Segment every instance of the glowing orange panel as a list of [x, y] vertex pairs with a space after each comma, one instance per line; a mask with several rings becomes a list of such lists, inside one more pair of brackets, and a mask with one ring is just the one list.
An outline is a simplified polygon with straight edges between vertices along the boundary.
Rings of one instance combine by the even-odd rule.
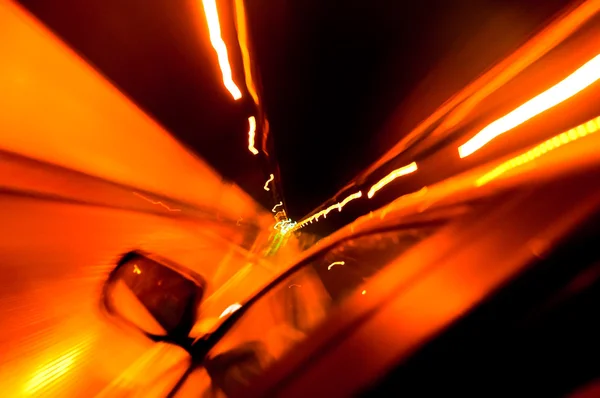
[[500, 135], [516, 127], [539, 114], [563, 102], [573, 96], [600, 79], [600, 55], [597, 55], [569, 76], [554, 86], [525, 103], [506, 115], [488, 125], [458, 149], [460, 157], [464, 158], [472, 154]]
[[414, 172], [418, 170], [418, 167], [415, 161], [407, 165], [393, 171], [383, 178], [378, 182], [372, 186], [368, 193], [368, 197], [371, 198], [373, 197], [375, 193], [391, 182], [397, 178]]
[[231, 67], [229, 61], [227, 47], [221, 36], [221, 30], [216, 2], [216, 0], [202, 0], [208, 26], [211, 43], [217, 54], [218, 60], [222, 75], [224, 85], [236, 101], [242, 97], [241, 92], [233, 80]]

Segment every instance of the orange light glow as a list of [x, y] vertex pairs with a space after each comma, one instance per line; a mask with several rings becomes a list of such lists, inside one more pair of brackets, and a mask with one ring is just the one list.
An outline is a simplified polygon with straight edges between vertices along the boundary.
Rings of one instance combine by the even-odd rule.
[[323, 210], [313, 215], [299, 223], [296, 228], [304, 227], [307, 223], [320, 220], [318, 218], [322, 216], [325, 218], [330, 211], [336, 209], [340, 212], [345, 205], [351, 201], [362, 197], [362, 192], [360, 191], [350, 195], [342, 201], [338, 203], [334, 204]]
[[133, 271], [134, 273], [139, 275], [140, 273], [141, 275], [141, 270], [139, 268], [137, 264], [134, 264], [134, 268]]
[[256, 121], [254, 116], [252, 116], [248, 118], [249, 126], [248, 141], [249, 140], [248, 148], [252, 154], [256, 155], [260, 152], [255, 148], [255, 139], [256, 125]]
[[363, 295], [367, 294], [366, 293], [366, 290], [364, 290], [360, 293]]
[[545, 111], [561, 103], [575, 95], [600, 79], [600, 55], [599, 54], [559, 83], [525, 103], [506, 115], [488, 125], [458, 149], [460, 158], [464, 158], [472, 154], [500, 135], [514, 128]]
[[529, 150], [503, 163], [489, 172], [477, 179], [476, 186], [481, 186], [486, 184], [504, 174], [510, 170], [528, 163], [557, 148], [570, 143], [574, 141], [587, 136], [600, 130], [600, 116], [587, 122], [551, 138]]
[[388, 184], [397, 178], [414, 172], [418, 170], [418, 167], [415, 161], [407, 165], [393, 171], [383, 178], [378, 182], [372, 186], [368, 193], [368, 198], [373, 198], [374, 194]]
[[269, 183], [273, 181], [274, 179], [274, 175], [272, 174], [271, 173], [269, 178], [264, 185], [264, 190], [269, 191], [270, 191], [270, 188], [268, 187]]
[[242, 95], [238, 87], [233, 80], [231, 67], [229, 61], [227, 47], [221, 36], [221, 30], [216, 2], [216, 0], [202, 0], [210, 36], [211, 43], [217, 54], [218, 60], [222, 75], [224, 85], [235, 100], [241, 99]]
[[281, 200], [279, 203], [275, 205], [272, 209], [272, 212], [276, 212], [276, 208], [280, 206], [283, 206], [283, 204]]
[[258, 104], [259, 100], [256, 88], [253, 80], [250, 56], [250, 52], [248, 42], [248, 38], [245, 9], [243, 0], [235, 0], [235, 7], [236, 25], [241, 53], [244, 66], [245, 78], [248, 91], [256, 104]]
[[152, 204], [157, 205], [159, 205], [163, 207], [169, 211], [174, 212], [179, 212], [182, 210], [180, 209], [170, 208], [170, 207], [160, 201], [154, 201], [136, 192], [133, 192], [133, 194], [147, 201]]

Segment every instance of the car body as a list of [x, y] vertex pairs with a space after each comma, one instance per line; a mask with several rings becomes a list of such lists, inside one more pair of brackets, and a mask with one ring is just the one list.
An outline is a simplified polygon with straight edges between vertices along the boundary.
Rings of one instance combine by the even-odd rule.
[[[277, 396], [294, 397], [317, 396], [338, 397], [362, 395], [425, 396], [450, 393], [462, 396], [555, 396], [569, 394], [600, 375], [594, 359], [600, 351], [594, 314], [600, 292], [600, 258], [595, 250], [600, 233], [600, 163], [597, 152], [600, 147], [600, 118], [595, 118], [585, 135], [533, 157], [535, 146], [404, 197], [344, 228], [308, 250], [299, 261], [223, 321], [204, 357], [189, 367], [171, 396]], [[250, 355], [256, 363], [244, 363]]]

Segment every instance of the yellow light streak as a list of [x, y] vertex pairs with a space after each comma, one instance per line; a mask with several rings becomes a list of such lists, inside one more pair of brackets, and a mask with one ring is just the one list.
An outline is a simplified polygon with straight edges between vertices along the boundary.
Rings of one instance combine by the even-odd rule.
[[236, 100], [240, 99], [242, 96], [241, 92], [233, 80], [232, 72], [228, 57], [228, 52], [227, 47], [221, 36], [221, 30], [216, 2], [216, 0], [202, 0], [209, 31], [210, 41], [217, 54], [218, 62], [221, 70], [223, 82], [227, 90], [231, 93], [232, 97]]
[[333, 266], [338, 265], [345, 265], [345, 262], [343, 261], [338, 261], [331, 263], [328, 267], [327, 269], [330, 270]]
[[254, 116], [251, 116], [248, 118], [249, 126], [248, 140], [249, 140], [248, 148], [252, 154], [256, 155], [260, 152], [255, 148], [255, 140], [256, 124], [256, 120]]
[[279, 203], [275, 205], [272, 209], [272, 212], [276, 213], [274, 212], [276, 212], [276, 208], [280, 206], [283, 206], [283, 204], [281, 200]]
[[559, 83], [525, 103], [506, 115], [488, 125], [458, 149], [459, 155], [462, 158], [469, 156], [497, 137], [514, 128], [545, 111], [561, 103], [575, 95], [600, 79], [600, 53]]
[[408, 165], [404, 166], [393, 171], [383, 178], [378, 182], [372, 186], [368, 193], [368, 198], [372, 198], [375, 194], [378, 191], [391, 182], [397, 178], [414, 172], [418, 170], [418, 166], [417, 166], [416, 162], [413, 162]]
[[503, 163], [476, 180], [476, 186], [482, 186], [499, 177], [509, 171], [530, 162], [555, 149], [596, 132], [600, 130], [600, 117], [598, 117], [551, 138], [523, 153]]
[[271, 173], [269, 178], [264, 185], [264, 190], [269, 191], [270, 191], [270, 188], [268, 187], [269, 183], [273, 181], [274, 179], [274, 175], [272, 174]]
[[359, 191], [350, 195], [342, 201], [338, 203], [334, 204], [302, 221], [296, 228], [300, 228], [306, 225], [307, 223], [320, 220], [318, 218], [322, 216], [325, 218], [330, 211], [336, 209], [340, 212], [345, 205], [351, 201], [362, 197], [362, 193], [363, 192]]

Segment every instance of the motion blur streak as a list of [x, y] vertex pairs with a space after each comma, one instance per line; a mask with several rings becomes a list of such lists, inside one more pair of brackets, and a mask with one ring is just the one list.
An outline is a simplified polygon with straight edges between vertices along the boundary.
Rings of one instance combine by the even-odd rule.
[[451, 114], [441, 124], [440, 134], [455, 126], [483, 100], [512, 79], [563, 41], [584, 24], [600, 12], [600, 0], [588, 0], [583, 2], [569, 13], [546, 27], [541, 33], [535, 36], [512, 54], [493, 67], [446, 102], [395, 145], [382, 157], [365, 171], [363, 175], [369, 175], [379, 169], [408, 148], [414, 141], [447, 115]]
[[600, 130], [600, 116], [587, 122], [551, 138], [524, 153], [509, 160], [485, 174], [476, 181], [476, 186], [482, 186], [504, 174], [510, 170], [528, 163], [557, 148], [570, 143], [574, 141], [587, 136]]
[[393, 171], [383, 178], [378, 182], [372, 186], [368, 193], [368, 198], [372, 198], [375, 194], [375, 193], [394, 180], [399, 177], [405, 175], [410, 174], [418, 170], [418, 166], [417, 166], [416, 162], [413, 162], [408, 165], [404, 166]]
[[255, 140], [256, 124], [256, 120], [254, 116], [252, 116], [248, 118], [249, 126], [248, 141], [249, 140], [248, 148], [252, 154], [256, 155], [260, 152], [255, 148]]
[[336, 209], [340, 212], [345, 205], [351, 201], [362, 197], [362, 191], [360, 191], [355, 193], [348, 196], [342, 201], [330, 206], [327, 208], [307, 218], [299, 223], [297, 227], [298, 228], [304, 227], [305, 225], [314, 221], [318, 221], [321, 216], [325, 218], [330, 211]]
[[89, 347], [91, 339], [87, 338], [79, 343], [57, 358], [49, 362], [40, 368], [34, 375], [25, 387], [24, 392], [31, 395], [34, 395], [41, 390], [47, 388], [74, 367], [76, 361]]
[[147, 201], [152, 204], [157, 205], [159, 205], [169, 211], [174, 212], [179, 212], [182, 210], [180, 209], [170, 208], [169, 206], [160, 201], [155, 201], [140, 194], [136, 192], [133, 192], [133, 194]]
[[[228, 183], [207, 164], [186, 148], [38, 21], [12, 1], [0, 0], [0, 118], [0, 150], [45, 162], [130, 187], [128, 195], [136, 200], [131, 191], [159, 196], [162, 202], [171, 205], [163, 199], [174, 199], [178, 202], [213, 210], [228, 218], [259, 223], [268, 229], [272, 222], [270, 214], [238, 187]], [[2, 173], [0, 179], [9, 180], [11, 185], [23, 185], [19, 174]], [[28, 186], [33, 189], [48, 183], [43, 179], [34, 180], [35, 171], [28, 180]], [[75, 191], [77, 187], [71, 180], [60, 185]]]
[[245, 10], [243, 0], [235, 0], [235, 12], [238, 40], [243, 60], [246, 83], [250, 95], [256, 104], [258, 105], [259, 101], [258, 95], [255, 86], [252, 75], [252, 68], [248, 39]]
[[271, 173], [269, 178], [264, 185], [264, 190], [269, 191], [270, 191], [270, 188], [268, 187], [269, 183], [273, 181], [274, 179], [274, 175], [272, 174]]
[[276, 212], [276, 208], [280, 206], [283, 206], [283, 204], [281, 200], [279, 203], [275, 205], [272, 209], [272, 212]]
[[227, 47], [221, 36], [221, 30], [219, 21], [219, 17], [217, 9], [216, 0], [202, 0], [208, 26], [211, 43], [217, 54], [218, 60], [221, 70], [224, 84], [235, 100], [241, 99], [242, 95], [239, 89], [233, 80], [231, 67], [229, 63]]
[[600, 79], [600, 53], [566, 78], [554, 86], [530, 100], [508, 114], [488, 125], [458, 149], [461, 158], [469, 156], [500, 135], [514, 128], [530, 119], [568, 99], [586, 88]]

